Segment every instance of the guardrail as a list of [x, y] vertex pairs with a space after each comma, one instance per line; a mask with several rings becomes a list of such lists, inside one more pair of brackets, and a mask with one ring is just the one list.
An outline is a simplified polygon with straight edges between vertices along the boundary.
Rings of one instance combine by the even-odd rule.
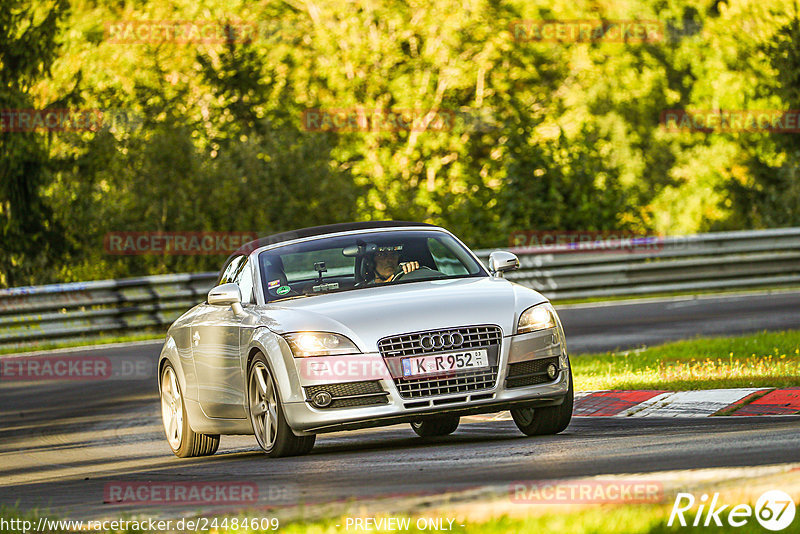
[[[800, 284], [800, 227], [767, 230], [700, 234], [659, 238], [643, 238], [641, 243], [628, 250], [614, 251], [613, 241], [608, 248], [609, 252], [583, 252], [569, 251], [552, 253], [538, 249], [510, 249], [519, 255], [521, 270], [508, 273], [507, 278], [537, 290], [552, 299], [576, 299], [754, 287], [793, 285]], [[483, 260], [491, 251], [479, 251]]]
[[0, 289], [0, 347], [27, 345], [37, 341], [60, 341], [110, 333], [134, 334], [149, 328], [160, 328], [169, 325], [186, 310], [203, 300], [217, 277], [216, 271], [209, 273], [164, 275], [135, 278]]
[[[770, 286], [800, 285], [800, 227], [768, 230], [701, 234], [677, 237], [649, 238], [631, 248], [620, 247], [614, 242], [595, 243], [588, 252], [578, 248], [561, 247], [557, 252], [549, 248], [509, 249], [518, 254], [522, 268], [506, 274], [509, 279], [542, 292], [548, 298], [559, 300]], [[162, 329], [175, 320], [181, 313], [202, 300], [212, 285], [218, 273], [197, 273], [154, 276], [126, 279], [0, 289], [0, 347], [28, 345], [45, 341], [59, 341], [111, 333], [133, 334], [146, 329]], [[486, 263], [491, 250], [481, 250], [476, 253]]]

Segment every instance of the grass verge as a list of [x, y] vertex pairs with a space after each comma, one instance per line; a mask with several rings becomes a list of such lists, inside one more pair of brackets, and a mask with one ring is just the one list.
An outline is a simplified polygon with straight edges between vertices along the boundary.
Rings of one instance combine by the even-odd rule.
[[575, 304], [589, 304], [605, 302], [634, 301], [638, 300], [672, 298], [685, 297], [700, 296], [704, 297], [748, 295], [778, 294], [783, 292], [787, 292], [800, 290], [800, 286], [790, 285], [789, 286], [747, 287], [732, 289], [693, 290], [666, 292], [657, 292], [633, 295], [624, 295], [578, 298], [562, 299], [554, 298], [550, 300], [556, 307]]
[[[339, 534], [368, 531], [377, 533], [404, 532], [412, 533], [447, 532], [455, 534], [490, 534], [536, 532], [567, 532], [575, 534], [658, 534], [685, 531], [677, 522], [671, 527], [667, 526], [672, 504], [597, 505], [566, 513], [549, 513], [524, 517], [502, 516], [482, 521], [465, 521], [434, 514], [421, 516], [411, 515], [381, 515], [370, 518], [379, 522], [381, 518], [392, 517], [394, 529], [379, 528], [373, 522], [369, 529], [355, 527], [344, 518], [309, 522], [293, 522], [280, 525], [277, 531], [288, 534]], [[10, 523], [14, 519], [28, 521], [30, 525], [37, 525], [40, 514], [36, 512], [21, 512], [15, 508], [3, 506], [0, 512], [0, 522], [5, 521], [3, 532], [23, 532], [23, 527], [18, 523]], [[740, 534], [763, 533], [764, 529], [751, 517], [747, 524], [734, 530]], [[257, 531], [246, 529], [214, 528], [214, 532], [227, 533], [276, 532], [271, 530]], [[150, 531], [133, 529], [121, 530], [94, 529], [90, 531], [119, 534]], [[701, 530], [708, 533], [730, 532], [732, 528], [723, 523], [724, 527], [706, 527]], [[51, 526], [47, 531], [53, 533], [68, 532], [54, 525], [55, 516], [45, 515]], [[224, 518], [217, 518], [219, 527], [224, 524]], [[397, 530], [398, 520], [402, 521], [403, 528]]]
[[44, 341], [33, 344], [21, 346], [16, 346], [0, 347], [0, 355], [53, 350], [57, 349], [99, 345], [139, 341], [156, 340], [163, 340], [165, 336], [165, 330], [147, 330], [138, 334], [84, 338], [64, 341]]
[[[688, 529], [680, 526], [676, 520], [671, 527], [667, 525], [672, 505], [598, 505], [585, 509], [568, 513], [550, 513], [540, 516], [519, 518], [504, 516], [484, 522], [472, 522], [459, 525], [457, 520], [449, 530], [446, 518], [443, 529], [417, 528], [415, 517], [411, 517], [409, 530], [384, 530], [376, 529], [371, 532], [393, 532], [424, 533], [445, 531], [458, 534], [553, 533], [588, 534], [660, 534], [684, 532]], [[347, 529], [343, 520], [306, 524], [291, 524], [281, 528], [281, 532], [293, 534], [342, 534], [366, 530]], [[740, 534], [763, 534], [766, 530], [752, 517], [744, 526], [733, 528], [724, 523], [722, 527], [711, 526], [701, 528], [704, 533], [736, 532]]]
[[762, 332], [747, 336], [716, 338], [702, 338], [673, 342], [658, 346], [634, 350], [596, 354], [576, 355], [571, 358], [576, 391], [619, 389], [661, 389], [678, 391], [704, 389], [758, 387], [788, 387], [800, 385], [800, 330], [776, 332]]
[[[476, 522], [453, 521], [452, 525], [448, 525], [448, 518], [429, 516], [418, 517], [412, 516], [390, 516], [408, 521], [409, 529], [387, 530], [376, 529], [372, 532], [399, 532], [418, 533], [443, 532], [470, 534], [529, 533], [612, 534], [673, 532], [678, 530], [663, 530], [661, 525], [666, 525], [668, 510], [664, 511], [659, 507], [652, 507], [637, 505], [624, 507], [600, 506], [590, 509], [564, 514], [550, 514], [539, 516], [522, 518], [503, 516], [486, 521]], [[366, 531], [346, 524], [344, 519], [306, 524], [290, 524], [280, 528], [282, 532], [290, 534], [340, 534]], [[435, 521], [441, 519], [444, 529], [425, 528], [424, 521]]]

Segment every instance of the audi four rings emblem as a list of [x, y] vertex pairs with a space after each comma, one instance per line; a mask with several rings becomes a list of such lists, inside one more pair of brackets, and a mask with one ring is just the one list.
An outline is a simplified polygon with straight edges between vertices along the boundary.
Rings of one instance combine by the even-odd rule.
[[429, 334], [423, 335], [420, 339], [420, 344], [424, 350], [437, 350], [445, 348], [456, 348], [461, 346], [464, 341], [463, 335], [457, 332], [449, 333], [438, 334]]

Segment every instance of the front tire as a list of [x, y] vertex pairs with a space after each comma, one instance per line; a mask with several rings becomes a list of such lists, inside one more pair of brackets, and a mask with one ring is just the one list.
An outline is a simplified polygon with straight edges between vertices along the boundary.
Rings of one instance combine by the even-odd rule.
[[161, 373], [160, 388], [162, 412], [162, 420], [167, 440], [174, 454], [178, 457], [182, 458], [213, 455], [219, 447], [220, 436], [195, 433], [189, 425], [184, 401], [177, 376], [171, 364], [167, 362], [164, 366]]
[[574, 395], [571, 368], [569, 368], [569, 385], [566, 397], [561, 405], [542, 408], [520, 408], [510, 410], [513, 419], [519, 430], [528, 436], [545, 435], [553, 435], [563, 431], [569, 424], [572, 416]]
[[267, 455], [274, 458], [307, 454], [313, 448], [316, 436], [296, 436], [291, 429], [286, 421], [275, 383], [263, 354], [258, 354], [250, 364], [248, 375], [248, 400], [250, 419], [257, 442]]
[[427, 418], [422, 420], [412, 422], [411, 427], [418, 436], [425, 438], [444, 436], [453, 433], [458, 427], [460, 420], [460, 416], [450, 416], [446, 415]]

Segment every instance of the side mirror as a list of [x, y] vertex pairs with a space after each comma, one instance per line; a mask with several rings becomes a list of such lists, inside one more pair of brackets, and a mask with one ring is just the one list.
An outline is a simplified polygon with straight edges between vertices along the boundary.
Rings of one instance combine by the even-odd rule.
[[234, 283], [226, 283], [211, 289], [208, 294], [208, 303], [211, 305], [223, 306], [230, 305], [241, 304], [241, 292], [239, 286]]
[[515, 254], [505, 251], [495, 251], [490, 254], [489, 261], [489, 270], [492, 275], [498, 277], [502, 277], [504, 272], [514, 270], [520, 267], [519, 259]]

